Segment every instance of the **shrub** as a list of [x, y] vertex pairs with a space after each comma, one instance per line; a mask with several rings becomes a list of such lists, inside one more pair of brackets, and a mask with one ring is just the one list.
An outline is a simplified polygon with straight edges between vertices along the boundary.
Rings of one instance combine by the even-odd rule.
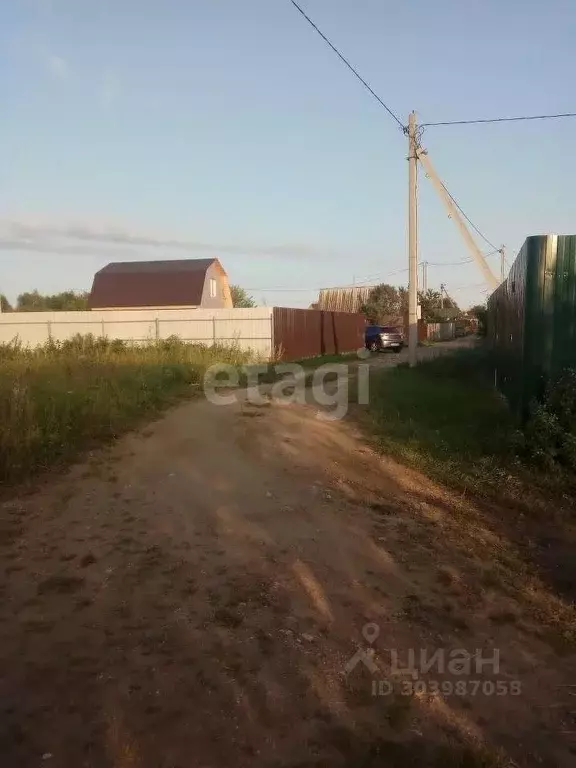
[[531, 459], [549, 469], [561, 465], [576, 471], [576, 370], [568, 369], [555, 381], [548, 385], [543, 402], [532, 402], [530, 409], [530, 414], [524, 429], [525, 440], [524, 449]]

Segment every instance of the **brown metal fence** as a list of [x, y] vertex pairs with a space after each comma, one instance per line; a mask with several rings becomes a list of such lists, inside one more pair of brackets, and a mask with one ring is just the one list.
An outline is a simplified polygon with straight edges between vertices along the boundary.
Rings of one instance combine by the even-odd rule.
[[283, 360], [290, 361], [327, 354], [338, 354], [355, 351], [363, 347], [366, 321], [364, 315], [350, 313], [303, 309], [282, 308], [274, 307], [273, 312], [273, 346], [275, 351]]

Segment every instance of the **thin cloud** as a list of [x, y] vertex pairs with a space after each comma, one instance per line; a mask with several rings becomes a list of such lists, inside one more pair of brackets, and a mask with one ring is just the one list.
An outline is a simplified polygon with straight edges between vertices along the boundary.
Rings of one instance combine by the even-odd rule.
[[46, 60], [46, 66], [49, 73], [56, 78], [62, 80], [67, 79], [70, 74], [70, 70], [68, 62], [60, 56], [53, 54], [49, 54]]
[[13, 249], [46, 252], [57, 252], [65, 244], [67, 250], [73, 250], [72, 242], [93, 243], [100, 247], [104, 256], [108, 246], [134, 246], [154, 249], [163, 248], [167, 249], [219, 254], [220, 253], [278, 257], [307, 258], [322, 255], [322, 251], [299, 244], [272, 245], [223, 243], [157, 236], [145, 233], [132, 232], [115, 228], [98, 228], [82, 224], [60, 225], [50, 225], [11, 220], [0, 221], [0, 249], [5, 250]]

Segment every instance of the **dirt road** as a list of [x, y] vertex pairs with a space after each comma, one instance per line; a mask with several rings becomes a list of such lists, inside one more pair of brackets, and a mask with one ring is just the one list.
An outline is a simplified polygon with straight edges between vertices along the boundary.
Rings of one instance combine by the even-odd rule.
[[[435, 343], [428, 346], [421, 346], [417, 348], [417, 358], [419, 362], [431, 360], [462, 349], [469, 349], [477, 346], [482, 343], [480, 338], [476, 336], [468, 336], [448, 341]], [[383, 367], [388, 368], [396, 367], [396, 365], [408, 362], [408, 349], [405, 345], [400, 353], [383, 352], [371, 355], [369, 359], [371, 366], [379, 368]]]
[[[567, 766], [575, 764], [567, 682], [576, 682], [572, 657], [560, 657], [499, 584], [488, 553], [506, 547], [490, 531], [470, 522], [470, 504], [373, 452], [354, 421], [320, 421], [313, 406], [216, 406], [200, 401], [183, 404], [142, 432], [127, 437], [27, 495], [6, 500], [1, 508], [0, 753], [9, 768], [121, 768], [253, 767], [484, 765], [456, 745], [486, 743], [529, 765]], [[404, 667], [409, 649], [447, 652], [461, 648], [491, 657], [498, 648], [500, 668], [462, 677], [429, 671], [425, 688], [410, 692], [411, 677], [391, 675], [391, 649], [398, 649]], [[465, 682], [458, 692], [434, 691], [440, 675], [442, 682]], [[346, 675], [346, 667], [358, 649], [374, 649]], [[378, 680], [395, 682], [391, 691]]]

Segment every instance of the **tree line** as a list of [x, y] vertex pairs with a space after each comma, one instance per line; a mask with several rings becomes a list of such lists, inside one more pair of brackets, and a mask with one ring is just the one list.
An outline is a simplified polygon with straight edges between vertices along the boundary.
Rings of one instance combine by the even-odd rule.
[[[21, 293], [17, 298], [15, 306], [11, 305], [6, 296], [0, 294], [0, 305], [2, 312], [61, 311], [88, 310], [89, 291], [66, 291], [54, 294], [42, 294], [37, 290], [33, 291]], [[366, 302], [360, 309], [370, 323], [377, 324], [402, 321], [408, 312], [408, 290], [404, 287], [397, 287], [387, 284], [380, 284], [372, 289]], [[423, 319], [428, 322], [440, 322], [444, 320], [457, 320], [464, 314], [453, 299], [437, 290], [429, 289], [418, 294]], [[231, 285], [233, 307], [244, 308], [256, 307], [256, 303], [246, 290], [237, 285]], [[478, 317], [482, 324], [485, 320], [486, 308], [482, 304], [469, 309], [468, 314]]]
[[[402, 321], [408, 312], [408, 289], [404, 287], [397, 287], [387, 284], [380, 284], [372, 289], [365, 304], [361, 306], [360, 311], [365, 314], [369, 322], [376, 324], [391, 322], [396, 318]], [[421, 307], [422, 319], [428, 322], [439, 322], [447, 320], [456, 320], [463, 314], [455, 301], [450, 297], [436, 290], [429, 289], [424, 292], [419, 292], [418, 300]]]
[[[22, 293], [18, 296], [14, 307], [4, 294], [0, 295], [0, 307], [2, 312], [9, 312], [68, 311], [89, 310], [89, 291], [66, 291], [54, 294], [42, 294], [37, 290]], [[231, 289], [233, 306], [247, 308], [256, 306], [254, 299], [241, 287], [233, 285]]]
[[29, 292], [25, 292], [17, 296], [16, 304], [13, 306], [4, 295], [0, 295], [0, 304], [2, 312], [17, 311], [21, 312], [34, 311], [60, 311], [87, 310], [88, 306], [89, 292], [66, 291], [55, 294], [42, 294], [37, 290]]

